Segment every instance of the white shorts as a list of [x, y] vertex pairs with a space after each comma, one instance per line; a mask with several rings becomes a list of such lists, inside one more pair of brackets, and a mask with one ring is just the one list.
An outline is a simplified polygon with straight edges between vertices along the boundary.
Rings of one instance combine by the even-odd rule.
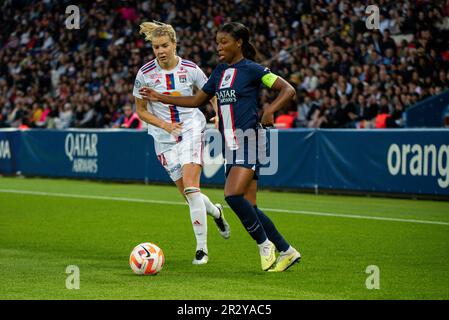
[[194, 130], [190, 130], [190, 131], [183, 133], [181, 142], [171, 144], [155, 142], [155, 149], [158, 159], [169, 175], [172, 180], [176, 181], [182, 178], [182, 168], [185, 164], [194, 163], [203, 166], [204, 135], [204, 131]]

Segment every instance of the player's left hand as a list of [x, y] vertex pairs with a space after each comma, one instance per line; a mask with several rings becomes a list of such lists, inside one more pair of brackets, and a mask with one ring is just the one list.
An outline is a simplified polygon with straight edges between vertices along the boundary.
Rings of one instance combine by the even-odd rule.
[[149, 101], [156, 102], [160, 101], [158, 98], [158, 93], [150, 88], [148, 87], [143, 87], [139, 89], [139, 93], [144, 99]]
[[266, 110], [263, 114], [261, 119], [261, 123], [263, 127], [272, 127], [274, 123], [274, 113], [270, 111]]
[[218, 131], [219, 127], [219, 117], [217, 116], [214, 117], [209, 120], [214, 123], [215, 130], [216, 128]]

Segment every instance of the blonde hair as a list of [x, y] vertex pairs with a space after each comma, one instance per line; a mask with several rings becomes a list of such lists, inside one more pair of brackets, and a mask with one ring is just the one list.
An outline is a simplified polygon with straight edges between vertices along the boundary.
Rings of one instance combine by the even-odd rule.
[[168, 36], [170, 40], [174, 43], [176, 43], [176, 33], [174, 29], [171, 25], [156, 21], [152, 21], [154, 22], [145, 22], [141, 24], [140, 25], [140, 32], [138, 33], [146, 35], [145, 36], [145, 40], [152, 42], [153, 38], [158, 37], [164, 36]]

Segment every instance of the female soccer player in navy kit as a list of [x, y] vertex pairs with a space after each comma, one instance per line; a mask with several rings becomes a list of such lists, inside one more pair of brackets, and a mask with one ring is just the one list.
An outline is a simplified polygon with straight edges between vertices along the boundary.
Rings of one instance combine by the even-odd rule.
[[[225, 200], [237, 215], [248, 232], [258, 245], [261, 258], [261, 266], [264, 271], [273, 271], [277, 272], [285, 270], [301, 259], [300, 253], [287, 242], [278, 231], [273, 223], [256, 205], [257, 182], [260, 165], [257, 152], [250, 153], [251, 148], [257, 147], [260, 128], [257, 113], [259, 107], [258, 100], [260, 85], [264, 85], [279, 92], [278, 96], [264, 112], [261, 121], [261, 126], [272, 126], [274, 121], [274, 113], [287, 105], [295, 97], [295, 90], [288, 82], [270, 72], [270, 70], [252, 61], [256, 55], [256, 49], [249, 43], [250, 34], [248, 29], [242, 24], [233, 22], [223, 25], [217, 33], [216, 38], [220, 63], [215, 69], [206, 84], [193, 96], [172, 97], [160, 94], [146, 87], [141, 88], [140, 93], [144, 99], [188, 107], [196, 107], [203, 104], [216, 94], [218, 100], [220, 121], [219, 128], [224, 139], [225, 153], [230, 154], [227, 158], [226, 169], [226, 181], [224, 190]], [[253, 138], [245, 133], [252, 129], [256, 133]], [[275, 253], [276, 248], [280, 253], [277, 259]], [[251, 154], [257, 158], [251, 160]]]

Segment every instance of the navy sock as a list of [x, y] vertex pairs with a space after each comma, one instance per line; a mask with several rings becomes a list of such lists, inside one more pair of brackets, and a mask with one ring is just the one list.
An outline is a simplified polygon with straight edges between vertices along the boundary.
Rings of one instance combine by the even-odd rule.
[[290, 246], [288, 242], [284, 239], [268, 216], [256, 206], [254, 206], [254, 208], [258, 216], [258, 218], [262, 225], [267, 235], [269, 240], [274, 244], [279, 252], [284, 251], [286, 251], [289, 247]]
[[243, 195], [225, 196], [226, 203], [227, 202], [231, 208], [237, 215], [241, 221], [246, 230], [257, 243], [260, 244], [267, 240], [267, 236], [263, 227], [258, 218], [258, 216], [250, 202], [243, 197]]

